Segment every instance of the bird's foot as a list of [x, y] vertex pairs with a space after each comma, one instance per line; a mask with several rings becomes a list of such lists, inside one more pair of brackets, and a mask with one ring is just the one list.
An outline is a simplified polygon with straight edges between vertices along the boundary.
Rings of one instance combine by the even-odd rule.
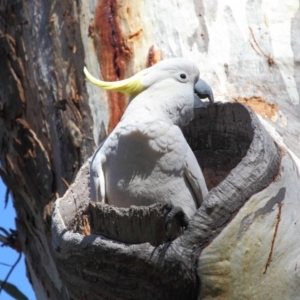
[[177, 206], [175, 206], [169, 203], [165, 203], [162, 209], [167, 211], [167, 213], [165, 221], [165, 230], [168, 231], [169, 231], [169, 227], [170, 225], [173, 221], [174, 220], [179, 223], [180, 227], [184, 229], [186, 229], [187, 228], [189, 223], [189, 219], [181, 207]]

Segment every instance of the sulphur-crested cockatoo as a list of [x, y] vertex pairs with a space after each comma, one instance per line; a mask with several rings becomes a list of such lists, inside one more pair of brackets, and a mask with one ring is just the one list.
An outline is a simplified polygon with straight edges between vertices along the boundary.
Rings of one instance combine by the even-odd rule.
[[141, 71], [129, 79], [113, 82], [105, 82], [95, 78], [84, 68], [85, 75], [91, 82], [102, 88], [126, 93], [131, 96], [131, 100], [120, 122], [107, 138], [99, 147], [94, 154], [91, 162], [90, 173], [90, 195], [92, 201], [98, 201], [120, 207], [130, 207], [131, 205], [146, 206], [157, 202], [166, 203], [174, 207], [180, 207], [189, 219], [201, 204], [208, 191], [202, 172], [192, 151], [185, 139], [179, 127], [188, 124], [193, 117], [194, 91], [201, 97], [207, 96], [213, 103], [213, 96], [210, 88], [203, 80], [199, 79], [199, 70], [193, 63], [188, 60], [180, 58], [174, 58], [162, 61], [151, 67]]

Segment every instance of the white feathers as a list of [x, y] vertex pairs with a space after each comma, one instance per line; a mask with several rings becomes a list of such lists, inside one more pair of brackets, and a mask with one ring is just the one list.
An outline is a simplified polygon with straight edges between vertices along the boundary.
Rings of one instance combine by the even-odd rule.
[[178, 126], [188, 123], [193, 116], [194, 92], [194, 85], [198, 78], [199, 70], [190, 62], [183, 59], [171, 59], [157, 64], [146, 72], [141, 71], [141, 76], [134, 76], [140, 79], [145, 88], [130, 103], [121, 121], [95, 153], [92, 160], [90, 178], [91, 200], [98, 201], [104, 201], [109, 204], [127, 208], [132, 205], [148, 205], [158, 202], [167, 202], [181, 206], [189, 218], [201, 204], [207, 192], [206, 186], [203, 175], [195, 157]]
[[90, 170], [90, 178], [93, 180], [90, 180], [90, 196], [92, 200], [97, 200], [97, 201], [105, 203], [105, 196], [106, 198], [105, 189], [105, 177], [103, 169], [103, 164], [105, 163], [106, 159], [106, 158], [101, 151], [103, 143], [102, 143], [94, 154], [93, 156], [91, 165]]

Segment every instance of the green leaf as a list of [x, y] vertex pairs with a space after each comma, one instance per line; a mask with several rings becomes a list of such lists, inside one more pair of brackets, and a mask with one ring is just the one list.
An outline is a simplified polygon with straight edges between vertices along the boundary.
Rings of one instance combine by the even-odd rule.
[[[7, 282], [6, 282], [3, 288], [4, 291], [11, 296], [17, 300], [28, 300], [28, 298], [14, 285]], [[3, 281], [0, 280], [0, 285], [2, 285]]]

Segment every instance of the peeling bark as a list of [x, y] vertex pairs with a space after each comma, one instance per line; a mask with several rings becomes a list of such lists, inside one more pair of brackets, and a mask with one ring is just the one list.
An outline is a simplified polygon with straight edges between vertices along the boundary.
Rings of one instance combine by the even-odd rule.
[[79, 12], [74, 1], [66, 1], [53, 4], [45, 2], [36, 3], [17, 1], [3, 1], [0, 6], [1, 13], [0, 34], [1, 38], [0, 53], [2, 65], [0, 73], [1, 81], [0, 93], [1, 97], [0, 139], [1, 157], [1, 175], [12, 193], [17, 214], [17, 228], [32, 280], [39, 299], [49, 298], [62, 299], [62, 283], [59, 277], [56, 266], [51, 254], [50, 217], [53, 203], [57, 197], [62, 196], [72, 181], [81, 164], [93, 153], [94, 141], [90, 138], [92, 125], [82, 71], [83, 65], [83, 52], [79, 28]]
[[[116, 81], [124, 78], [125, 76], [126, 66], [132, 58], [132, 53], [130, 49], [126, 44], [122, 31], [118, 22], [118, 2], [115, 0], [100, 0], [97, 5], [94, 22], [94, 34], [93, 36], [96, 50], [101, 67], [101, 72], [104, 80], [109, 81]], [[121, 118], [127, 105], [127, 97], [123, 94], [115, 92], [109, 92], [109, 99], [110, 113], [111, 117], [108, 126], [108, 132], [111, 132], [117, 124]]]
[[[197, 259], [202, 251], [222, 230], [249, 198], [270, 184], [278, 173], [280, 162], [280, 154], [276, 145], [264, 129], [253, 112], [239, 104], [212, 105], [208, 109], [197, 111], [193, 122], [184, 129], [185, 136], [199, 161], [211, 158], [204, 167], [212, 170], [207, 176], [219, 172], [219, 165], [224, 168], [225, 174], [220, 183], [213, 187], [192, 219], [187, 230], [173, 242], [166, 242], [163, 237], [159, 243], [153, 241], [150, 228], [157, 226], [164, 236], [163, 212], [151, 218], [151, 226], [147, 216], [158, 207], [132, 207], [128, 209], [113, 207], [101, 208], [97, 215], [98, 223], [105, 223], [101, 228], [101, 235], [92, 234], [87, 236], [78, 233], [74, 221], [83, 214], [90, 214], [88, 183], [89, 171], [89, 164], [84, 165], [77, 178], [64, 197], [56, 201], [52, 222], [52, 233], [56, 259], [61, 276], [72, 298], [107, 299], [196, 299], [201, 286], [197, 276]], [[95, 217], [94, 207], [88, 220]], [[143, 238], [148, 240], [140, 240], [140, 231], [144, 231]], [[235, 158], [232, 162], [233, 153], [235, 153]], [[113, 218], [111, 214], [119, 216]], [[116, 230], [122, 226], [123, 230]], [[129, 218], [128, 214], [135, 216]]]
[[[300, 64], [298, 31], [300, 20], [299, 1], [241, 1], [234, 5], [231, 1], [176, 1], [171, 3], [160, 1], [47, 1], [4, 0], [0, 4], [0, 174], [12, 194], [17, 216], [16, 223], [21, 246], [26, 258], [29, 274], [38, 299], [67, 299], [69, 295], [95, 297], [101, 295], [93, 280], [104, 287], [102, 297], [119, 299], [143, 294], [147, 298], [194, 299], [200, 289], [200, 298], [207, 299], [212, 296], [238, 300], [247, 295], [253, 299], [266, 299], [268, 295], [278, 295], [279, 299], [296, 299], [298, 295], [299, 277], [297, 263], [296, 241], [298, 221], [292, 211], [298, 212], [299, 159], [285, 147], [285, 143], [300, 157], [300, 129], [298, 120], [300, 112]], [[57, 220], [62, 237], [51, 233], [51, 214], [55, 201], [71, 189], [77, 173], [99, 144], [118, 122], [127, 103], [127, 99], [119, 94], [109, 94], [85, 82], [82, 70], [84, 65], [95, 75], [111, 81], [128, 77], [162, 59], [175, 56], [189, 58], [198, 64], [202, 77], [212, 86], [217, 101], [246, 103], [262, 116], [261, 120], [280, 148], [276, 147], [251, 110], [238, 105], [209, 107], [208, 115], [203, 111], [197, 111], [195, 121], [183, 130], [201, 165], [210, 190], [210, 194], [191, 222], [185, 233], [171, 243], [161, 244], [155, 248], [147, 243], [128, 246], [97, 235], [84, 236], [66, 231], [62, 219]], [[282, 188], [286, 188], [271, 262], [264, 277], [260, 277], [267, 261], [279, 207], [260, 215], [255, 215]], [[79, 225], [81, 233], [88, 234], [90, 230], [88, 220], [84, 217]], [[293, 268], [286, 280], [280, 271], [287, 264]], [[238, 260], [240, 266], [246, 261], [247, 274], [235, 269]], [[88, 262], [81, 256], [83, 251], [96, 259]], [[72, 219], [76, 214], [76, 205], [68, 208]], [[95, 262], [104, 270], [99, 278]], [[248, 237], [262, 241], [260, 248]], [[269, 284], [260, 289], [259, 283], [263, 281]], [[247, 288], [256, 285], [256, 294]], [[240, 244], [247, 245], [251, 252], [246, 251]], [[52, 239], [59, 248], [52, 249]], [[64, 244], [69, 236], [71, 244]], [[253, 277], [260, 267], [262, 272]], [[258, 252], [255, 258], [249, 254]], [[277, 167], [281, 158], [280, 172]], [[87, 194], [84, 199], [88, 203]]]

